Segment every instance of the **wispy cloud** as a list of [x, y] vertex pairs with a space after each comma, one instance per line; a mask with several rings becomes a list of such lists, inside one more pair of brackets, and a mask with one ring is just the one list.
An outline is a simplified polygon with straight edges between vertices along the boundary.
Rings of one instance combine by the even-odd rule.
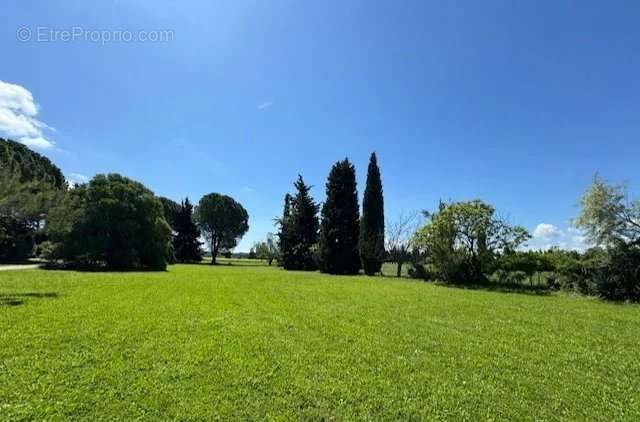
[[273, 104], [273, 102], [271, 101], [266, 101], [264, 102], [259, 104], [257, 107], [258, 110], [263, 110], [268, 108], [272, 106]]
[[249, 187], [246, 186], [242, 188], [243, 192], [250, 193], [254, 192], [253, 191], [253, 189]]
[[71, 173], [66, 176], [66, 178], [69, 184], [73, 186], [81, 184], [86, 183], [89, 181], [89, 177], [82, 174], [76, 173]]
[[532, 238], [527, 245], [527, 249], [534, 250], [540, 249], [545, 250], [555, 247], [571, 250], [585, 251], [589, 245], [584, 235], [577, 229], [570, 227], [566, 229], [562, 229], [552, 224], [546, 223], [541, 223], [537, 225], [532, 234]]
[[43, 122], [37, 119], [39, 109], [33, 98], [32, 93], [20, 85], [12, 84], [4, 81], [0, 81], [0, 134], [17, 140], [31, 148], [46, 149], [54, 146], [54, 142], [45, 136], [45, 130], [53, 131], [54, 129]]

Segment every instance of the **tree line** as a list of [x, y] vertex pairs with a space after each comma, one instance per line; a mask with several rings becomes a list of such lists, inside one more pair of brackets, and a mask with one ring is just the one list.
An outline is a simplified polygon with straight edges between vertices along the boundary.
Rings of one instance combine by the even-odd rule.
[[[347, 159], [336, 162], [330, 170], [325, 186], [326, 199], [321, 205], [312, 198], [310, 186], [299, 175], [294, 184], [295, 192], [285, 194], [282, 215], [276, 219], [277, 233], [254, 245], [250, 254], [277, 263], [286, 270], [317, 270], [332, 274], [381, 274], [383, 262], [395, 262], [398, 277], [407, 263], [410, 276], [424, 280], [482, 285], [496, 283], [509, 286], [521, 286], [528, 283], [531, 288], [564, 289], [614, 300], [640, 301], [640, 200], [630, 200], [624, 185], [611, 185], [598, 176], [582, 197], [580, 214], [573, 222], [595, 246], [583, 252], [561, 250], [527, 251], [522, 248], [532, 236], [522, 227], [513, 225], [499, 216], [492, 205], [480, 200], [440, 202], [435, 211], [409, 214], [394, 220], [385, 220], [382, 179], [376, 155], [372, 152], [368, 165], [365, 189], [360, 206], [354, 165]], [[194, 207], [187, 197], [179, 203], [157, 196], [142, 184], [117, 174], [98, 175], [86, 184], [69, 186], [58, 168], [47, 159], [16, 142], [0, 139], [0, 262], [19, 262], [36, 255], [58, 265], [118, 269], [145, 268], [161, 270], [173, 262], [200, 262], [203, 255], [201, 238], [205, 240], [215, 265], [217, 255], [232, 250], [248, 229], [248, 212], [234, 198], [216, 192], [203, 196]]]
[[330, 171], [326, 184], [326, 198], [321, 207], [310, 195], [310, 188], [300, 175], [294, 185], [296, 191], [293, 195], [286, 193], [284, 200], [283, 215], [276, 220], [279, 228], [278, 241], [280, 264], [287, 270], [317, 270], [332, 274], [358, 274], [362, 268], [367, 275], [378, 273], [385, 258], [384, 241], [384, 208], [382, 183], [376, 155], [371, 153], [363, 202], [362, 218], [360, 214], [355, 169], [352, 163], [345, 159], [334, 164]]
[[535, 251], [522, 249], [532, 237], [524, 227], [513, 225], [499, 216], [492, 205], [480, 200], [440, 202], [436, 211], [404, 215], [385, 223], [383, 189], [376, 154], [370, 157], [361, 217], [359, 211], [354, 166], [346, 159], [333, 165], [326, 182], [326, 201], [320, 206], [310, 195], [310, 188], [300, 175], [294, 184], [295, 194], [285, 194], [283, 213], [276, 221], [278, 226], [277, 241], [259, 242], [253, 249], [256, 256], [278, 261], [285, 270], [314, 270], [334, 274], [357, 274], [360, 270], [369, 275], [380, 273], [382, 262], [389, 261], [397, 265], [397, 276], [401, 276], [403, 264], [410, 263], [409, 275], [415, 278], [458, 284], [490, 285], [496, 284], [519, 289], [528, 283], [531, 289], [562, 289], [614, 300], [640, 301], [640, 200], [630, 200], [624, 186], [610, 185], [597, 176], [582, 198], [580, 214], [573, 224], [585, 233], [593, 247], [583, 252], [556, 249]]
[[70, 186], [63, 177], [61, 171], [47, 159], [16, 142], [0, 139], [0, 258], [0, 262], [21, 262], [35, 254], [53, 264], [86, 268], [102, 268], [123, 270], [141, 268], [164, 270], [169, 262], [200, 262], [203, 256], [201, 237], [206, 240], [213, 256], [213, 265], [218, 251], [234, 248], [239, 240], [248, 230], [248, 214], [242, 205], [229, 196], [215, 193], [203, 196], [195, 208], [187, 197], [179, 204], [167, 198], [158, 197], [141, 183], [117, 174], [97, 175], [89, 183]]

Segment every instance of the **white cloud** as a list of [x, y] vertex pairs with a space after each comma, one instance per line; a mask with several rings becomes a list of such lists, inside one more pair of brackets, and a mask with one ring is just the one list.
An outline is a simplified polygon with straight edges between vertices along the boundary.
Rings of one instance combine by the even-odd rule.
[[527, 242], [526, 249], [535, 250], [540, 249], [544, 250], [556, 247], [563, 249], [583, 251], [589, 247], [587, 240], [579, 230], [570, 227], [564, 230], [552, 224], [545, 223], [541, 223], [537, 225], [532, 234], [532, 239]]
[[86, 183], [89, 181], [89, 177], [86, 176], [82, 174], [76, 173], [71, 173], [66, 176], [67, 181], [70, 185], [74, 186], [80, 184]]
[[246, 186], [242, 188], [243, 191], [247, 193], [249, 193], [253, 192], [253, 189], [249, 187]]
[[271, 101], [267, 101], [262, 103], [257, 106], [258, 109], [261, 110], [271, 107], [273, 103]]
[[551, 224], [543, 223], [539, 223], [536, 227], [533, 233], [534, 238], [535, 237], [548, 239], [552, 238], [556, 238], [562, 235], [562, 231], [557, 227]]
[[54, 130], [50, 126], [36, 119], [38, 112], [38, 106], [34, 101], [32, 94], [22, 86], [0, 81], [0, 133], [7, 137], [16, 139], [22, 143], [32, 148], [46, 149], [54, 146], [54, 142], [47, 138], [44, 133], [45, 130]]

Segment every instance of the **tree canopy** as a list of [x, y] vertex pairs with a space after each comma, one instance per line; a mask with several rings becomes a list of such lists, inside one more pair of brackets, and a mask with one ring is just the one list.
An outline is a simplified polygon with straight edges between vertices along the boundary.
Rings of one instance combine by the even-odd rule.
[[93, 265], [104, 264], [107, 268], [122, 270], [142, 267], [163, 271], [166, 267], [170, 243], [170, 228], [165, 219], [161, 203], [152, 192], [140, 183], [117, 174], [96, 175], [86, 186], [80, 186], [71, 190], [64, 203], [61, 203], [50, 217], [47, 229], [50, 238], [56, 243], [57, 256], [75, 263]]
[[49, 159], [19, 143], [11, 140], [0, 138], [0, 172], [8, 174], [19, 183], [34, 182], [44, 182], [58, 189], [63, 189], [67, 185], [66, 180], [59, 168], [52, 163]]
[[441, 203], [438, 212], [428, 215], [430, 221], [417, 231], [412, 241], [414, 246], [425, 251], [431, 263], [444, 280], [455, 282], [479, 282], [485, 280], [485, 274], [489, 265], [499, 252], [513, 251], [531, 237], [523, 227], [510, 225], [504, 220], [496, 216], [494, 207], [480, 200], [463, 202]]
[[235, 247], [238, 241], [248, 230], [248, 213], [242, 205], [229, 196], [216, 193], [212, 193], [202, 197], [196, 210], [196, 219], [200, 228], [202, 233], [209, 243], [210, 249], [212, 256], [212, 264], [216, 264], [216, 256], [221, 249], [231, 249]]
[[42, 229], [41, 225], [53, 205], [57, 203], [67, 187], [66, 181], [59, 168], [54, 165], [45, 157], [16, 142], [0, 138], [0, 262], [14, 262], [26, 260], [32, 253], [36, 240]]
[[[178, 207], [173, 217], [172, 227], [174, 232], [172, 242], [174, 256], [177, 261], [182, 263], [189, 262], [198, 262], [202, 260], [202, 256], [201, 243], [199, 239], [200, 235], [200, 231], [195, 222], [193, 216], [193, 206], [187, 197]], [[168, 213], [165, 209], [165, 215]]]
[[359, 209], [356, 184], [355, 167], [346, 159], [336, 163], [331, 170], [326, 185], [326, 199], [322, 207], [321, 218], [320, 237], [318, 250], [320, 271], [336, 274], [357, 274], [361, 266], [358, 250], [359, 228]]
[[366, 186], [363, 199], [363, 208], [361, 222], [359, 244], [359, 251], [363, 269], [367, 275], [372, 275], [380, 271], [385, 255], [385, 229], [384, 206], [382, 183], [376, 155], [374, 151], [371, 155], [367, 173]]
[[311, 187], [305, 184], [303, 178], [299, 175], [297, 180], [294, 184], [296, 191], [295, 195], [286, 194], [282, 217], [278, 221], [280, 228], [278, 235], [280, 254], [283, 268], [290, 270], [316, 270], [316, 263], [314, 254], [317, 241], [319, 224], [317, 215], [318, 206], [310, 194]]
[[589, 239], [596, 245], [607, 246], [614, 245], [621, 241], [627, 241], [634, 244], [640, 244], [640, 199], [629, 200], [625, 185], [610, 185], [598, 175], [596, 175], [590, 188], [585, 192], [580, 201], [581, 209], [579, 216], [574, 222], [577, 227], [583, 230]]

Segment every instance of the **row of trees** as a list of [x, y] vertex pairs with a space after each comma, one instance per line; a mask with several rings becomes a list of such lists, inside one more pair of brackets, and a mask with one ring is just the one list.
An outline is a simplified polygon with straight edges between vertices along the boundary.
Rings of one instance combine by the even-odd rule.
[[278, 244], [281, 265], [288, 270], [316, 270], [333, 274], [357, 274], [362, 267], [366, 274], [372, 275], [380, 271], [385, 256], [384, 243], [384, 209], [382, 183], [376, 155], [371, 153], [363, 204], [363, 213], [361, 219], [358, 198], [355, 168], [347, 159], [337, 162], [330, 171], [326, 185], [326, 199], [321, 208], [310, 195], [310, 188], [300, 175], [294, 185], [296, 191], [295, 195], [285, 194], [283, 214], [277, 221], [279, 227]]
[[385, 260], [396, 263], [399, 277], [405, 262], [411, 262], [410, 274], [415, 277], [452, 283], [484, 284], [492, 281], [510, 284], [519, 283], [527, 278], [532, 288], [535, 275], [538, 281], [536, 288], [562, 288], [615, 300], [640, 300], [640, 200], [630, 201], [624, 186], [610, 185], [597, 176], [581, 200], [581, 212], [574, 225], [583, 231], [594, 247], [582, 253], [554, 249], [549, 251], [523, 251], [522, 247], [532, 237], [524, 227], [512, 225], [497, 214], [494, 207], [480, 200], [440, 203], [436, 212], [423, 212], [424, 224], [416, 214], [405, 215], [385, 225], [381, 179], [376, 157], [372, 154], [369, 166], [361, 218], [359, 212], [354, 166], [346, 159], [338, 162], [331, 169], [326, 185], [326, 199], [320, 208], [310, 195], [310, 188], [300, 176], [294, 185], [297, 193], [286, 195], [283, 216], [277, 220], [280, 228], [277, 245], [260, 244], [258, 257], [278, 257], [284, 269], [303, 270], [319, 269], [324, 272], [336, 274], [357, 274], [362, 268], [366, 274], [376, 274]]
[[492, 281], [511, 285], [519, 284], [527, 278], [532, 288], [535, 276], [538, 282], [536, 288], [562, 289], [612, 300], [640, 301], [640, 200], [630, 200], [624, 185], [611, 185], [596, 175], [592, 185], [581, 198], [581, 212], [573, 224], [584, 233], [588, 241], [594, 246], [583, 252], [554, 249], [542, 251], [523, 251], [519, 248], [530, 236], [522, 227], [512, 227], [499, 218], [495, 217], [493, 208], [479, 201], [445, 204], [441, 204], [438, 212], [428, 216], [428, 222], [413, 235], [409, 243], [417, 253], [414, 261], [415, 273], [422, 278], [459, 283]]
[[159, 198], [140, 183], [117, 174], [98, 175], [86, 184], [68, 186], [60, 170], [47, 159], [15, 142], [0, 139], [0, 238], [0, 262], [20, 262], [36, 253], [52, 262], [68, 265], [117, 269], [145, 268], [162, 270], [171, 262], [197, 262], [202, 259], [201, 236], [207, 241], [213, 257], [212, 264], [219, 251], [233, 248], [248, 229], [248, 215], [243, 206], [229, 196], [214, 193], [203, 196], [195, 209], [187, 198], [179, 204], [166, 198]]

